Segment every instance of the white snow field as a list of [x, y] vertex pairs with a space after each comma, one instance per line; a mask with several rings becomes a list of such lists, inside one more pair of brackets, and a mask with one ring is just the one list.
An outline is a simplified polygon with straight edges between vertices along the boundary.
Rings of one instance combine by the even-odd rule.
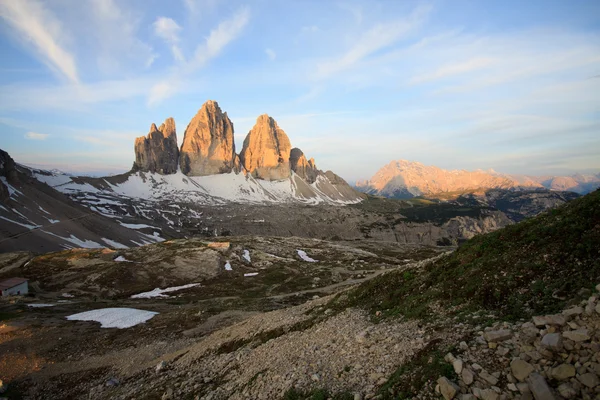
[[201, 283], [194, 283], [190, 284], [162, 289], [158, 288], [153, 289], [152, 291], [140, 293], [135, 295], [132, 295], [131, 298], [144, 298], [165, 297], [170, 297], [162, 293], [166, 293], [173, 292], [193, 287], [199, 286]]
[[146, 322], [159, 313], [157, 312], [129, 308], [105, 308], [79, 313], [65, 317], [69, 320], [78, 321], [95, 321], [100, 323], [102, 328], [117, 328], [122, 329], [131, 327]]
[[297, 250], [297, 252], [300, 258], [305, 261], [308, 262], [318, 262], [318, 260], [316, 260], [308, 256], [306, 252], [302, 250]]

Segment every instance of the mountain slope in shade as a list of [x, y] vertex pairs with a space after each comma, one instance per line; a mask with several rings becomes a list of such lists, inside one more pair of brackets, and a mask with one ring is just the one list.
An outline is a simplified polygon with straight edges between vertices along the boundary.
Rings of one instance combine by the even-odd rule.
[[515, 189], [519, 188], [536, 189], [547, 189], [561, 191], [573, 191], [580, 194], [588, 193], [600, 186], [600, 175], [584, 175], [578, 174], [568, 177], [537, 177], [533, 176], [501, 174], [492, 170], [487, 171], [445, 170], [435, 166], [426, 166], [421, 163], [404, 160], [396, 160], [381, 168], [369, 181], [358, 181], [356, 185], [357, 189], [365, 193], [394, 198], [409, 198], [423, 195], [427, 196], [448, 193], [461, 193], [492, 189]]
[[71, 200], [70, 198], [33, 178], [29, 169], [17, 165], [7, 153], [0, 149], [0, 252], [13, 251], [31, 251], [40, 253], [80, 247], [93, 248], [111, 247], [116, 248], [127, 248], [156, 242], [162, 240], [160, 236], [134, 231], [123, 226], [109, 218], [95, 213]]

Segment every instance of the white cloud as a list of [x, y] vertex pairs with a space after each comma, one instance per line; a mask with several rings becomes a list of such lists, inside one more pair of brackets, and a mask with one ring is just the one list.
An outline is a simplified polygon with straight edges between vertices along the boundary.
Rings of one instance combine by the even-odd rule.
[[0, 0], [0, 15], [18, 34], [14, 35], [26, 45], [32, 47], [36, 55], [53, 70], [70, 81], [75, 83], [79, 81], [75, 58], [64, 46], [64, 42], [68, 41], [62, 25], [51, 12], [41, 3], [34, 0]]
[[173, 56], [177, 61], [182, 62], [184, 61], [184, 57], [182, 53], [181, 49], [178, 44], [180, 40], [179, 34], [182, 28], [173, 19], [166, 17], [158, 17], [153, 24], [155, 34], [159, 37], [163, 39], [166, 43], [170, 45]]
[[232, 41], [238, 37], [243, 29], [249, 21], [250, 17], [250, 11], [248, 7], [243, 7], [236, 12], [233, 17], [220, 23], [217, 27], [211, 31], [205, 42], [197, 47], [195, 52], [195, 56], [192, 64], [194, 68], [199, 68], [203, 66], [209, 61], [219, 55], [224, 48]]
[[268, 48], [264, 50], [269, 59], [273, 61], [274, 60], [276, 59], [276, 52], [273, 50], [269, 48]]
[[431, 10], [431, 6], [420, 6], [415, 9], [408, 18], [402, 18], [386, 23], [381, 23], [377, 24], [370, 29], [362, 33], [351, 48], [345, 53], [339, 57], [319, 64], [317, 67], [317, 78], [325, 78], [342, 71], [349, 69], [370, 55], [378, 51], [389, 47], [397, 42], [408, 34], [420, 25]]
[[203, 43], [197, 46], [193, 59], [181, 65], [181, 67], [174, 70], [170, 77], [155, 84], [150, 91], [148, 101], [148, 105], [155, 105], [172, 96], [181, 88], [180, 81], [184, 79], [192, 73], [199, 69], [204, 67], [208, 62], [220, 55], [220, 54], [227, 45], [238, 37], [249, 21], [250, 17], [250, 11], [248, 7], [244, 7], [239, 9], [231, 18], [223, 21], [214, 29], [210, 33]]
[[26, 139], [35, 140], [40, 140], [42, 141], [47, 139], [49, 135], [48, 134], [44, 134], [33, 132], [28, 132], [24, 135]]

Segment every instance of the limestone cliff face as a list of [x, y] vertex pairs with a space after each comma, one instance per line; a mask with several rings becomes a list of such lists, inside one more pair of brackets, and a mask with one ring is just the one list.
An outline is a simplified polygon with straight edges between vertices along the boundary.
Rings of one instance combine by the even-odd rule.
[[314, 183], [316, 180], [319, 173], [316, 167], [314, 159], [307, 160], [303, 152], [298, 148], [293, 148], [290, 153], [290, 167], [292, 171], [293, 171], [308, 183]]
[[135, 148], [136, 160], [134, 166], [141, 171], [152, 172], [163, 174], [171, 174], [176, 172], [179, 158], [179, 152], [177, 143], [175, 123], [173, 118], [168, 118], [159, 128], [153, 123], [147, 136], [138, 137], [135, 141], [134, 150]]
[[4, 183], [5, 179], [7, 183], [16, 180], [16, 174], [15, 163], [11, 156], [6, 152], [0, 149], [0, 175], [3, 179], [0, 180], [0, 202], [5, 202], [10, 198], [10, 194], [8, 188]]
[[277, 124], [274, 119], [265, 114], [258, 117], [256, 124], [248, 134], [244, 141], [243, 148], [240, 154], [240, 160], [242, 165], [250, 174], [256, 178], [267, 180], [282, 180], [291, 177], [290, 160], [291, 144], [288, 137], [285, 133]]
[[201, 108], [186, 128], [180, 154], [180, 166], [183, 173], [190, 176], [201, 176], [233, 172], [240, 170], [236, 168], [237, 158], [235, 151], [234, 134], [233, 125], [226, 113], [223, 113], [216, 101], [208, 100]]

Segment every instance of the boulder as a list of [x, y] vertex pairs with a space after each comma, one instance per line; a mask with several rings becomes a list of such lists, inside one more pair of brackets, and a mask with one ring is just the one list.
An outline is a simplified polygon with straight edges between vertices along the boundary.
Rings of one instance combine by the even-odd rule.
[[512, 332], [509, 330], [503, 329], [501, 330], [496, 330], [485, 332], [484, 335], [485, 339], [489, 342], [499, 342], [510, 339], [512, 336]]
[[512, 374], [516, 378], [521, 382], [524, 382], [534, 370], [534, 367], [526, 361], [519, 359], [514, 359], [510, 365]]
[[584, 374], [577, 376], [577, 379], [584, 385], [591, 389], [596, 387], [596, 386], [600, 385], [600, 380], [596, 374], [591, 372], [589, 372]]
[[242, 165], [253, 177], [266, 180], [284, 180], [291, 176], [290, 160], [291, 146], [289, 139], [285, 133], [277, 124], [274, 119], [265, 114], [258, 117], [256, 123], [244, 140], [243, 148], [240, 154], [240, 160]]
[[527, 381], [532, 394], [536, 400], [555, 400], [555, 396], [554, 396], [545, 379], [540, 374], [536, 373], [531, 373]]
[[458, 386], [449, 380], [445, 377], [441, 377], [437, 380], [440, 390], [440, 392], [444, 398], [444, 399], [449, 400], [453, 399], [460, 390]]
[[581, 342], [586, 341], [590, 339], [587, 329], [584, 328], [580, 329], [563, 332], [562, 335], [563, 337], [571, 340], [575, 342]]
[[188, 176], [202, 176], [233, 172], [239, 172], [235, 165], [238, 163], [235, 151], [234, 134], [234, 127], [227, 114], [223, 113], [216, 101], [209, 100], [204, 104], [188, 125], [185, 131], [180, 154], [180, 161], [181, 171]]
[[561, 337], [559, 333], [549, 333], [545, 335], [544, 335], [541, 342], [542, 346], [543, 346], [551, 350], [553, 350], [557, 351], [561, 349], [562, 349], [562, 341]]
[[566, 380], [574, 376], [575, 376], [576, 372], [575, 368], [573, 365], [567, 364], [560, 364], [560, 365], [552, 369], [551, 374], [554, 379], [559, 380]]

